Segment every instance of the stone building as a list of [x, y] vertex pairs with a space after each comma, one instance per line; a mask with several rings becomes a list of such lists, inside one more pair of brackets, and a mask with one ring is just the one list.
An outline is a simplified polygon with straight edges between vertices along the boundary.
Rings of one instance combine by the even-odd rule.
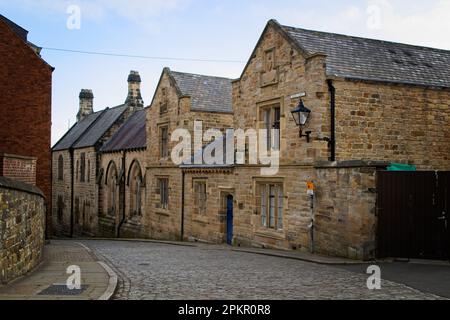
[[102, 147], [125, 122], [131, 116], [136, 112], [143, 109], [143, 103], [140, 91], [141, 78], [137, 72], [132, 71], [128, 78], [128, 94], [125, 104], [95, 112], [93, 108], [93, 94], [91, 90], [82, 90], [80, 94], [80, 105], [76, 124], [53, 146], [53, 193], [52, 197], [53, 207], [53, 221], [55, 225], [55, 234], [60, 235], [97, 235], [98, 224], [99, 200], [99, 187], [98, 183], [100, 171], [100, 157], [99, 152]]
[[146, 152], [147, 148], [146, 129], [146, 116], [147, 110], [143, 109], [138, 111], [130, 117], [100, 150], [100, 174], [98, 178], [99, 188], [99, 229], [97, 235], [105, 237], [138, 237], [145, 238], [151, 233], [141, 221], [146, 213]]
[[[143, 222], [149, 229], [147, 236], [157, 239], [179, 239], [184, 237], [184, 196], [186, 192], [183, 174], [179, 167], [172, 162], [171, 155], [173, 148], [179, 143], [171, 136], [176, 129], [185, 129], [194, 137], [194, 125], [197, 120], [197, 126], [201, 126], [204, 132], [210, 129], [217, 129], [222, 132], [233, 126], [233, 111], [231, 101], [231, 79], [175, 72], [165, 67], [162, 74], [147, 116], [147, 135], [148, 139], [146, 184], [147, 196], [147, 212]], [[194, 138], [191, 143], [191, 150], [195, 149]], [[200, 148], [205, 144], [200, 141]]]
[[[278, 173], [264, 176], [260, 170], [266, 166], [247, 164], [229, 167], [217, 165], [183, 166], [186, 182], [185, 224], [188, 231], [183, 237], [221, 243], [227, 237], [228, 243], [285, 249], [310, 250], [312, 245], [317, 253], [364, 259], [374, 257], [376, 250], [376, 184], [377, 170], [384, 169], [389, 163], [396, 162], [414, 165], [420, 170], [450, 170], [450, 73], [446, 66], [450, 59], [450, 52], [446, 51], [306, 30], [283, 26], [272, 19], [268, 24], [239, 79], [233, 82], [234, 128], [239, 129], [275, 129], [268, 142], [270, 152], [280, 152], [280, 163]], [[310, 118], [301, 132], [291, 113], [302, 101], [311, 111]], [[308, 182], [315, 183], [314, 210], [308, 192]]]
[[[59, 171], [54, 166], [54, 177], [61, 173], [59, 182], [55, 181], [53, 202], [65, 203], [71, 197], [72, 180], [78, 197], [88, 191], [92, 207], [89, 228], [80, 228], [90, 234], [112, 237], [126, 237], [198, 241], [318, 252], [324, 254], [361, 259], [372, 259], [377, 253], [377, 174], [391, 163], [411, 164], [420, 170], [450, 170], [450, 90], [449, 51], [313, 31], [281, 25], [273, 19], [267, 25], [239, 79], [235, 80], [163, 70], [150, 107], [121, 122], [121, 129], [102, 133], [102, 146], [95, 143], [74, 148], [102, 115], [90, 114], [67, 134], [69, 143], [54, 149], [54, 163], [60, 162]], [[75, 179], [65, 181], [65, 171], [70, 175], [71, 151], [76, 162], [81, 159], [80, 151], [93, 154], [89, 161], [95, 164], [87, 191], [78, 186], [81, 165], [75, 164]], [[230, 146], [223, 136], [228, 129], [243, 130], [230, 141], [245, 143], [243, 147]], [[69, 225], [71, 217], [84, 215], [64, 213], [67, 207], [57, 206], [62, 225]], [[181, 139], [193, 153], [186, 154], [180, 148]], [[91, 109], [80, 104], [80, 115], [89, 114]], [[182, 162], [176, 163], [173, 158], [182, 152]], [[204, 161], [208, 152], [217, 162]], [[183, 130], [190, 140], [184, 140], [179, 130]]]
[[0, 125], [0, 175], [36, 186], [43, 192], [47, 209], [47, 231], [50, 231], [51, 223], [50, 214], [51, 200], [51, 103], [52, 73], [54, 69], [44, 61], [40, 55], [40, 48], [31, 43], [26, 39], [29, 32], [0, 14], [0, 104], [1, 108]]

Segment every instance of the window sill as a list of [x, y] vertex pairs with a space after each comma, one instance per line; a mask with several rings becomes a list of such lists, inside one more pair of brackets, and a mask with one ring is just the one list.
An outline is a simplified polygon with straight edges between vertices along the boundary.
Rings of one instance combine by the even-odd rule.
[[259, 229], [255, 234], [255, 235], [260, 237], [269, 238], [277, 240], [286, 240], [286, 236], [285, 235], [284, 230], [280, 230], [264, 229]]
[[197, 214], [194, 214], [193, 221], [193, 222], [203, 224], [208, 224], [208, 218], [205, 216]]
[[170, 215], [169, 211], [168, 210], [156, 209], [155, 213], [158, 215], [169, 217]]

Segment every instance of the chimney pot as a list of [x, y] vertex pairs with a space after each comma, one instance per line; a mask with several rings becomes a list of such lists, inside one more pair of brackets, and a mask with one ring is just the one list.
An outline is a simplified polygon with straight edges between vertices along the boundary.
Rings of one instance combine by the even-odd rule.
[[82, 89], [79, 95], [79, 100], [80, 98], [79, 105], [79, 111], [77, 116], [77, 120], [78, 122], [82, 120], [86, 117], [93, 113], [93, 102], [94, 96], [92, 90], [88, 89]]
[[130, 73], [128, 77], [128, 95], [125, 103], [129, 106], [130, 106], [133, 111], [143, 109], [144, 103], [142, 97], [140, 88], [141, 84], [141, 79], [140, 75], [138, 71], [130, 71]]

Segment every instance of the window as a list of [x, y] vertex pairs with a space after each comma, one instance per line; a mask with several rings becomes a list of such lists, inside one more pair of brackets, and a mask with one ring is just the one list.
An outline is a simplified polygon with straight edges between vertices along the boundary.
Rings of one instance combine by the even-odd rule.
[[161, 114], [167, 113], [168, 109], [168, 105], [167, 92], [166, 88], [162, 88], [161, 93], [160, 111], [160, 115]]
[[87, 182], [90, 182], [90, 177], [91, 169], [90, 162], [88, 159], [88, 163], [87, 176]]
[[280, 150], [280, 130], [281, 110], [279, 105], [274, 105], [276, 106], [266, 107], [262, 108], [260, 117], [262, 121], [262, 129], [265, 129], [267, 133], [267, 146], [268, 150]]
[[76, 181], [79, 181], [79, 160], [77, 160], [76, 165], [75, 171], [76, 173]]
[[81, 154], [80, 167], [80, 180], [81, 182], [85, 182], [85, 178], [86, 172], [85, 173], [86, 165], [85, 153], [83, 153]]
[[109, 215], [114, 216], [115, 216], [116, 212], [117, 196], [117, 183], [118, 177], [116, 165], [112, 162], [111, 162], [107, 173], [107, 177], [105, 181], [107, 184], [107, 211]]
[[140, 167], [138, 162], [134, 162], [131, 169], [131, 173], [129, 178], [130, 196], [131, 216], [137, 216], [141, 215], [142, 201], [143, 196], [142, 193], [143, 181]]
[[281, 184], [268, 184], [259, 184], [258, 187], [259, 196], [258, 194], [259, 204], [259, 209], [261, 216], [261, 224], [263, 227], [278, 230], [283, 230], [283, 202], [284, 198], [283, 193], [283, 189]]
[[166, 178], [159, 178], [158, 181], [158, 191], [160, 198], [159, 204], [159, 208], [162, 209], [166, 210], [168, 209], [169, 197], [169, 189], [168, 184], [169, 186], [169, 180]]
[[169, 157], [168, 142], [169, 137], [168, 136], [168, 127], [166, 126], [162, 127], [160, 127], [160, 157], [163, 158], [167, 158]]
[[58, 195], [57, 206], [57, 219], [58, 223], [62, 223], [63, 222], [64, 208], [64, 202], [63, 197], [62, 195]]
[[207, 194], [206, 181], [195, 181], [194, 184], [194, 204], [197, 211], [197, 214], [204, 215], [206, 214], [207, 204]]
[[64, 179], [64, 160], [62, 155], [60, 155], [58, 159], [58, 179], [59, 181], [63, 181]]

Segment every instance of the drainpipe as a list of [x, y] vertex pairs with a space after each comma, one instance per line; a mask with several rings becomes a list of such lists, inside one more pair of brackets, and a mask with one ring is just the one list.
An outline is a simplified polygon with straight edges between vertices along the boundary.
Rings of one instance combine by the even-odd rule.
[[71, 171], [71, 203], [70, 222], [70, 237], [73, 238], [74, 232], [74, 173], [75, 169], [74, 160], [74, 152], [73, 148], [70, 148], [69, 151], [70, 155]]
[[330, 150], [331, 154], [330, 157], [330, 161], [332, 162], [336, 161], [336, 127], [335, 120], [336, 122], [335, 116], [336, 118], [335, 109], [335, 92], [336, 90], [331, 79], [328, 79], [327, 81], [330, 94], [330, 99], [331, 121], [331, 137], [329, 143]]
[[185, 173], [182, 168], [182, 190], [181, 209], [181, 241], [184, 241], [184, 225], [185, 207]]
[[123, 151], [122, 163], [123, 173], [123, 193], [122, 198], [123, 202], [122, 215], [122, 219], [118, 227], [117, 237], [120, 238], [120, 231], [122, 227], [125, 223], [126, 219], [126, 151]]

